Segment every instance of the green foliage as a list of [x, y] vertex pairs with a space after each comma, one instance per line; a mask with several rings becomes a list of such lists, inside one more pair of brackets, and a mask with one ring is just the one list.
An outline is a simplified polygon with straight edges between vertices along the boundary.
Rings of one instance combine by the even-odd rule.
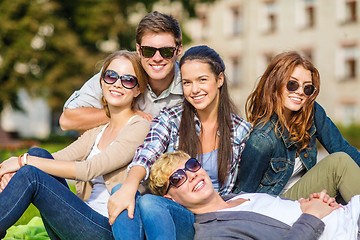
[[[0, 89], [0, 113], [5, 104], [9, 103], [16, 108], [21, 108], [18, 102], [17, 93], [19, 88], [26, 88], [29, 93], [34, 96], [42, 96], [46, 98], [52, 110], [61, 111], [64, 102], [73, 91], [78, 88], [96, 71], [95, 67], [99, 60], [103, 59], [108, 53], [101, 47], [104, 42], [110, 42], [118, 44], [117, 48], [135, 50], [135, 30], [137, 22], [131, 21], [130, 14], [137, 14], [143, 15], [151, 10], [156, 0], [75, 0], [71, 1], [53, 0], [1, 0], [0, 5]], [[195, 15], [195, 4], [201, 2], [212, 2], [213, 0], [208, 1], [200, 0], [179, 0], [191, 17]], [[163, 0], [164, 3], [177, 2], [174, 0]]]
[[360, 149], [360, 124], [353, 124], [348, 126], [344, 126], [339, 124], [340, 125], [337, 125], [342, 135], [351, 145]]

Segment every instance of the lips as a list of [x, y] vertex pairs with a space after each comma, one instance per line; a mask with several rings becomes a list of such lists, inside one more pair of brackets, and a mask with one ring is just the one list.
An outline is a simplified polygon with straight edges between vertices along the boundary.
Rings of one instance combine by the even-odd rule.
[[289, 97], [290, 99], [291, 100], [296, 103], [299, 104], [302, 102], [302, 99], [297, 97]]
[[150, 64], [151, 68], [157, 71], [163, 70], [162, 69], [166, 66], [164, 64], [158, 65], [160, 64], [154, 65], [156, 64]]
[[206, 94], [201, 94], [203, 95], [194, 96], [190, 97], [195, 101], [193, 102], [199, 102], [203, 100], [205, 98]]
[[192, 191], [192, 192], [196, 192], [202, 189], [205, 185], [205, 181], [203, 180], [202, 180], [198, 182], [194, 187]]

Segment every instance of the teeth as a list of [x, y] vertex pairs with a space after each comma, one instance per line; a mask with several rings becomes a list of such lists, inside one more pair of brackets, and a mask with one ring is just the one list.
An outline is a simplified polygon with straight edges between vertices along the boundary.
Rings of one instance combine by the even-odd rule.
[[196, 96], [198, 97], [193, 97], [194, 100], [198, 100], [203, 98], [205, 96]]
[[158, 70], [162, 68], [163, 66], [162, 65], [158, 66], [160, 65], [152, 65], [153, 68]]
[[301, 101], [301, 99], [299, 98], [293, 97], [289, 98], [292, 99], [296, 101]]
[[198, 189], [204, 185], [204, 181], [200, 181], [193, 189], [193, 192], [197, 191]]
[[118, 92], [112, 91], [111, 90], [111, 94], [116, 95], [122, 96], [123, 94]]

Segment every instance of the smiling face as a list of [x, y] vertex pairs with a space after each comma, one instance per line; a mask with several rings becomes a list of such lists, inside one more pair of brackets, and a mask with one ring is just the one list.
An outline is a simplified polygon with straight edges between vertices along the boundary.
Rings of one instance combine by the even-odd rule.
[[[132, 89], [127, 89], [123, 87], [121, 83], [121, 79], [119, 79], [113, 84], [108, 84], [104, 82], [104, 80], [101, 81], [101, 85], [103, 90], [103, 95], [108, 105], [110, 111], [116, 108], [131, 108], [131, 104], [135, 98], [140, 94], [139, 86], [138, 85]], [[136, 76], [134, 68], [131, 62], [125, 57], [121, 57], [113, 60], [111, 62], [105, 70], [112, 70], [116, 72], [120, 76], [127, 75], [131, 75]]]
[[188, 102], [194, 106], [197, 111], [217, 111], [218, 107], [220, 90], [219, 89], [222, 85], [224, 80], [223, 73], [218, 76], [215, 75], [208, 63], [205, 63], [199, 60], [188, 60], [181, 66], [181, 70], [183, 87], [184, 95]]
[[[212, 183], [208, 175], [204, 169], [200, 168], [197, 172], [186, 171], [187, 179], [181, 186], [177, 188], [171, 185], [168, 192], [164, 197], [170, 198], [191, 211], [196, 212], [196, 209], [198, 209], [205, 205], [214, 198], [217, 194], [213, 187]], [[189, 159], [183, 159], [172, 173], [179, 169], [183, 169], [185, 166], [185, 162]], [[169, 182], [166, 183], [169, 184]]]
[[[137, 44], [137, 51], [141, 59], [141, 63], [144, 69], [149, 76], [150, 84], [152, 80], [153, 81], [164, 80], [167, 82], [171, 82], [174, 76], [175, 72], [175, 63], [178, 56], [181, 52], [183, 46], [176, 46], [175, 39], [171, 33], [165, 32], [158, 33], [150, 32], [144, 34], [141, 40], [141, 45]], [[170, 47], [178, 47], [174, 54], [173, 58], [163, 58], [158, 50], [155, 55], [149, 58], [145, 57], [141, 54], [140, 47], [145, 46], [157, 48]]]
[[284, 104], [284, 108], [285, 118], [289, 119], [293, 111], [294, 112], [299, 111], [304, 105], [309, 96], [305, 95], [304, 93], [303, 86], [307, 85], [308, 84], [312, 84], [312, 77], [311, 72], [300, 65], [294, 69], [294, 70], [289, 80], [293, 80], [298, 82], [300, 86], [298, 89], [292, 92], [288, 90], [286, 86], [287, 81], [282, 88], [282, 96]]

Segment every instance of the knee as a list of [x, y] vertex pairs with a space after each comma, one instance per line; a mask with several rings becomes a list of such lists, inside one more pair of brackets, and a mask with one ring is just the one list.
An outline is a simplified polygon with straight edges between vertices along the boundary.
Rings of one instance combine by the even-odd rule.
[[28, 154], [31, 156], [41, 157], [44, 158], [53, 159], [52, 155], [46, 150], [41, 148], [35, 147], [30, 149], [29, 148]]
[[165, 207], [164, 208], [164, 204], [161, 204], [160, 197], [155, 195], [150, 194], [146, 194], [139, 199], [139, 207], [141, 214], [149, 213], [152, 212], [157, 211], [158, 208], [163, 209], [160, 211], [163, 211]]
[[40, 171], [39, 169], [33, 166], [29, 165], [26, 165], [22, 167], [15, 173], [17, 174], [21, 174], [25, 176], [26, 178], [30, 179], [34, 177], [38, 172], [39, 171]]
[[347, 153], [343, 152], [337, 152], [329, 155], [329, 156], [325, 162], [334, 172], [342, 172], [352, 168], [357, 167], [357, 165], [355, 162]]

